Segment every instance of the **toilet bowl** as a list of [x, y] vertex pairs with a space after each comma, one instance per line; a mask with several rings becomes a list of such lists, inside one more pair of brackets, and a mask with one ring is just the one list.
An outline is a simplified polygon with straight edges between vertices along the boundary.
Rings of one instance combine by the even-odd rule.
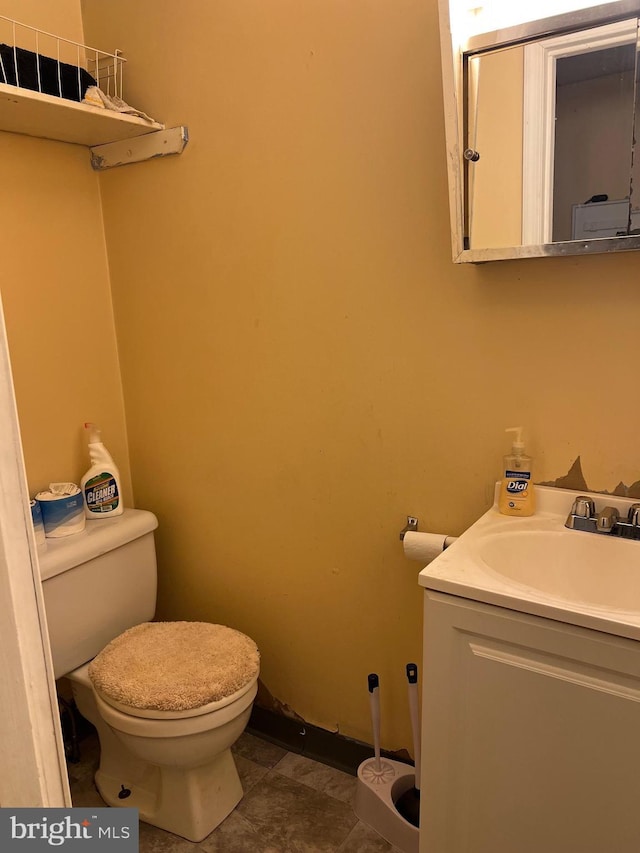
[[195, 842], [201, 841], [232, 811], [244, 794], [230, 749], [246, 727], [257, 690], [259, 656], [254, 642], [244, 634], [226, 627], [207, 623], [152, 623], [156, 579], [153, 534], [157, 522], [151, 513], [127, 509], [122, 516], [87, 522], [85, 532], [54, 543], [39, 560], [56, 678], [64, 675], [69, 679], [78, 711], [96, 727], [100, 743], [100, 765], [94, 780], [101, 795], [110, 806], [137, 807], [142, 820]]

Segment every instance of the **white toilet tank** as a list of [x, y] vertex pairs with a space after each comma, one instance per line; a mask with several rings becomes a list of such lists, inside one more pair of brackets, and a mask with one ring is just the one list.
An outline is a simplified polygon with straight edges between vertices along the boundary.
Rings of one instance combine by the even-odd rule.
[[157, 584], [156, 558], [153, 532], [157, 526], [157, 519], [151, 512], [126, 508], [121, 516], [87, 521], [83, 532], [58, 539], [47, 539], [47, 549], [38, 553], [55, 677], [60, 677], [93, 658], [105, 645], [129, 627], [152, 619], [155, 612]]

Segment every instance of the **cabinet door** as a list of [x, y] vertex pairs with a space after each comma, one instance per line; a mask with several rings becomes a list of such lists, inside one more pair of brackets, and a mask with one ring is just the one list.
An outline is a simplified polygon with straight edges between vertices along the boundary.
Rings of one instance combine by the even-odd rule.
[[421, 853], [640, 853], [640, 643], [446, 595], [425, 592], [423, 684]]

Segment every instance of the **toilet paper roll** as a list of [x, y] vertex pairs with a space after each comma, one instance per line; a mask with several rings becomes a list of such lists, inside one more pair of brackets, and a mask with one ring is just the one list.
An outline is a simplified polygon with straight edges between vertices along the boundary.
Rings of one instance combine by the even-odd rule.
[[429, 563], [445, 550], [445, 548], [453, 541], [453, 537], [449, 537], [444, 534], [435, 534], [431, 533], [407, 531], [404, 535], [403, 542], [403, 548], [405, 556], [409, 559], [420, 562], [423, 566]]
[[42, 514], [45, 534], [46, 538], [58, 538], [81, 532], [85, 526], [85, 519], [82, 493], [77, 485], [69, 483], [51, 483], [48, 491], [36, 493], [36, 499], [39, 503]]
[[36, 546], [46, 546], [46, 542], [45, 533], [41, 508], [39, 501], [31, 499], [30, 504], [32, 521], [35, 535]]

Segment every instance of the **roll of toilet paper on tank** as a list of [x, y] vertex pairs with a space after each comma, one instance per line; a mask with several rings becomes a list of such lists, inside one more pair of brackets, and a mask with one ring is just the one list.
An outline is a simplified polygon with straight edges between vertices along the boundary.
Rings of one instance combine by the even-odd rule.
[[50, 538], [58, 538], [81, 532], [85, 526], [85, 517], [82, 493], [77, 485], [69, 483], [52, 483], [47, 491], [38, 492], [35, 496], [40, 505], [44, 525], [45, 537]]
[[405, 556], [409, 559], [420, 562], [423, 566], [429, 563], [445, 550], [445, 548], [454, 541], [454, 537], [449, 537], [444, 534], [436, 534], [421, 532], [408, 531], [404, 534], [403, 543], [403, 548]]

